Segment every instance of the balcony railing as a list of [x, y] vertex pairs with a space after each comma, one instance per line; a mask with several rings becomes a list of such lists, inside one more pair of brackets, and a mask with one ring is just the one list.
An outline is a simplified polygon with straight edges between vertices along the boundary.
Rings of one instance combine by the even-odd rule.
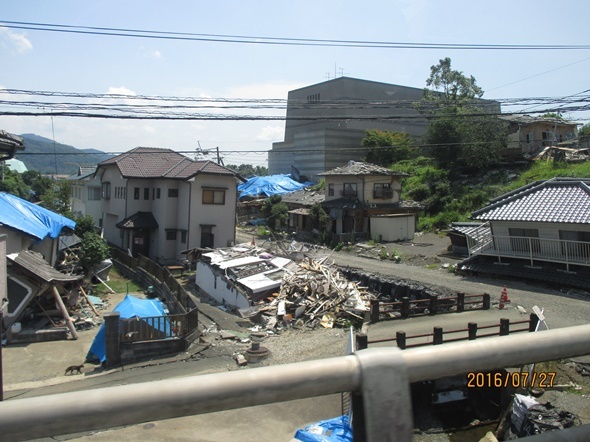
[[575, 265], [590, 266], [590, 242], [574, 241], [528, 237], [502, 236], [483, 233], [477, 236], [470, 234], [466, 235], [470, 256], [481, 254], [489, 256], [497, 256], [499, 260], [503, 258], [519, 258], [529, 260], [531, 265], [538, 261], [565, 263], [569, 271], [569, 265]]
[[[3, 441], [26, 440], [200, 414], [345, 392], [359, 392], [362, 400], [353, 399], [353, 428], [355, 440], [378, 441], [411, 441], [414, 437], [410, 383], [431, 380], [473, 372], [520, 366], [524, 364], [561, 359], [590, 354], [590, 324], [573, 327], [511, 336], [506, 336], [405, 350], [389, 347], [376, 348], [358, 351], [352, 355], [283, 365], [134, 384], [0, 402], [0, 432]], [[581, 428], [586, 438], [574, 439], [565, 436], [571, 430], [562, 430], [563, 440], [588, 440], [589, 424]]]

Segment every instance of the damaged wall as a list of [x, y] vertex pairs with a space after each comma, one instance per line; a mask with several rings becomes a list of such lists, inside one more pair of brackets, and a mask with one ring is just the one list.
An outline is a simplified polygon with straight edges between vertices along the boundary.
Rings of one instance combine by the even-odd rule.
[[195, 282], [198, 287], [218, 302], [232, 307], [241, 308], [246, 308], [250, 306], [250, 302], [249, 298], [246, 294], [242, 293], [231, 283], [227, 281], [221, 271], [201, 261], [198, 261]]

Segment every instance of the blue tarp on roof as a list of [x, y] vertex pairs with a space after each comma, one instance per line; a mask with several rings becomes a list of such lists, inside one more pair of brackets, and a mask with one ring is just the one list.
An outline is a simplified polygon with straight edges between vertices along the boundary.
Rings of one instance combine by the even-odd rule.
[[[166, 316], [162, 302], [155, 299], [140, 299], [131, 295], [127, 294], [123, 300], [113, 310], [120, 313], [120, 319]], [[103, 322], [94, 340], [87, 355], [88, 360], [98, 360], [103, 363], [106, 359], [106, 344], [105, 327]], [[172, 331], [169, 324], [166, 320], [160, 331], [164, 332], [168, 336], [172, 336]]]
[[34, 204], [8, 193], [0, 192], [0, 223], [7, 226], [18, 230], [42, 240], [49, 236], [56, 239], [65, 226], [73, 230], [76, 226], [76, 222], [61, 215]]
[[247, 182], [238, 186], [238, 190], [240, 193], [240, 199], [245, 197], [268, 196], [279, 195], [296, 191], [308, 187], [313, 184], [312, 182], [302, 183], [295, 181], [287, 174], [279, 174], [267, 176], [253, 177], [247, 180]]

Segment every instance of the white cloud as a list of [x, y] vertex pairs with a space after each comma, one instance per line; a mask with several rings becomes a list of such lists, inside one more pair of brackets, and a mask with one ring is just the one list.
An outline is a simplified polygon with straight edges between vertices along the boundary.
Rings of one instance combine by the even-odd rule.
[[0, 38], [3, 40], [8, 41], [10, 45], [15, 47], [16, 51], [20, 53], [24, 53], [29, 51], [33, 49], [32, 43], [26, 38], [25, 34], [15, 32], [5, 27], [0, 27]]
[[141, 47], [139, 50], [140, 55], [145, 58], [148, 58], [161, 59], [163, 56], [160, 50], [156, 49], [152, 49], [144, 47]]
[[255, 140], [262, 141], [282, 141], [284, 133], [284, 128], [280, 126], [266, 126], [261, 129], [261, 131], [255, 136]]
[[106, 93], [109, 94], [130, 95], [135, 95], [137, 94], [133, 91], [125, 87], [116, 87], [113, 86], [109, 87]]

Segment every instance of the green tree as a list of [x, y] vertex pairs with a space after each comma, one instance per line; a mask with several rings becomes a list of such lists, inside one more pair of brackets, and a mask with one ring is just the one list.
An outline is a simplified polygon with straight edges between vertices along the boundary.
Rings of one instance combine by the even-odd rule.
[[3, 178], [0, 182], [0, 191], [6, 192], [14, 195], [26, 200], [30, 200], [30, 187], [24, 182], [20, 173], [11, 170], [3, 163], [0, 167], [2, 167]]
[[263, 166], [255, 166], [248, 164], [242, 164], [240, 165], [227, 165], [226, 167], [238, 173], [241, 177], [248, 178], [254, 176], [266, 176], [268, 173], [267, 168]]
[[64, 180], [62, 181], [52, 181], [41, 197], [40, 200], [41, 205], [49, 210], [59, 213], [65, 216], [70, 213], [71, 203], [71, 182]]
[[265, 200], [261, 209], [262, 212], [266, 219], [266, 225], [271, 231], [275, 231], [286, 221], [287, 217], [288, 206], [282, 201], [282, 197], [279, 195], [273, 195]]
[[372, 130], [365, 130], [365, 136], [361, 143], [363, 147], [370, 147], [365, 160], [368, 162], [379, 165], [383, 167], [389, 167], [394, 163], [412, 158], [416, 156], [416, 152], [412, 138], [407, 133], [403, 132]]
[[65, 215], [76, 222], [76, 226], [74, 232], [78, 237], [82, 238], [85, 233], [89, 232], [96, 233], [96, 228], [95, 223], [93, 219], [90, 215], [78, 216], [74, 215], [70, 213], [71, 214]]
[[82, 237], [81, 249], [79, 255], [80, 261], [85, 268], [89, 271], [94, 267], [109, 257], [109, 247], [101, 236], [93, 232], [86, 232]]
[[37, 200], [41, 200], [46, 191], [52, 187], [53, 187], [54, 179], [44, 176], [39, 172], [35, 170], [28, 170], [22, 174], [23, 179], [26, 184], [31, 187], [31, 189], [34, 194], [34, 196]]
[[581, 136], [590, 136], [590, 123], [587, 123], [579, 130], [578, 135]]
[[479, 100], [483, 95], [483, 90], [477, 85], [474, 77], [465, 75], [460, 71], [451, 69], [451, 59], [447, 57], [432, 67], [430, 76], [425, 84], [433, 89], [425, 89], [424, 97], [418, 109], [431, 121], [425, 138], [430, 148], [430, 153], [437, 161], [439, 166], [451, 169], [458, 167], [465, 167], [477, 170], [482, 170], [500, 161], [502, 149], [507, 145], [507, 125], [491, 113], [488, 106], [483, 106]]
[[312, 226], [312, 228], [319, 230], [320, 232], [324, 232], [330, 230], [332, 223], [332, 221], [330, 217], [322, 207], [320, 203], [316, 202], [309, 209], [308, 215]]

